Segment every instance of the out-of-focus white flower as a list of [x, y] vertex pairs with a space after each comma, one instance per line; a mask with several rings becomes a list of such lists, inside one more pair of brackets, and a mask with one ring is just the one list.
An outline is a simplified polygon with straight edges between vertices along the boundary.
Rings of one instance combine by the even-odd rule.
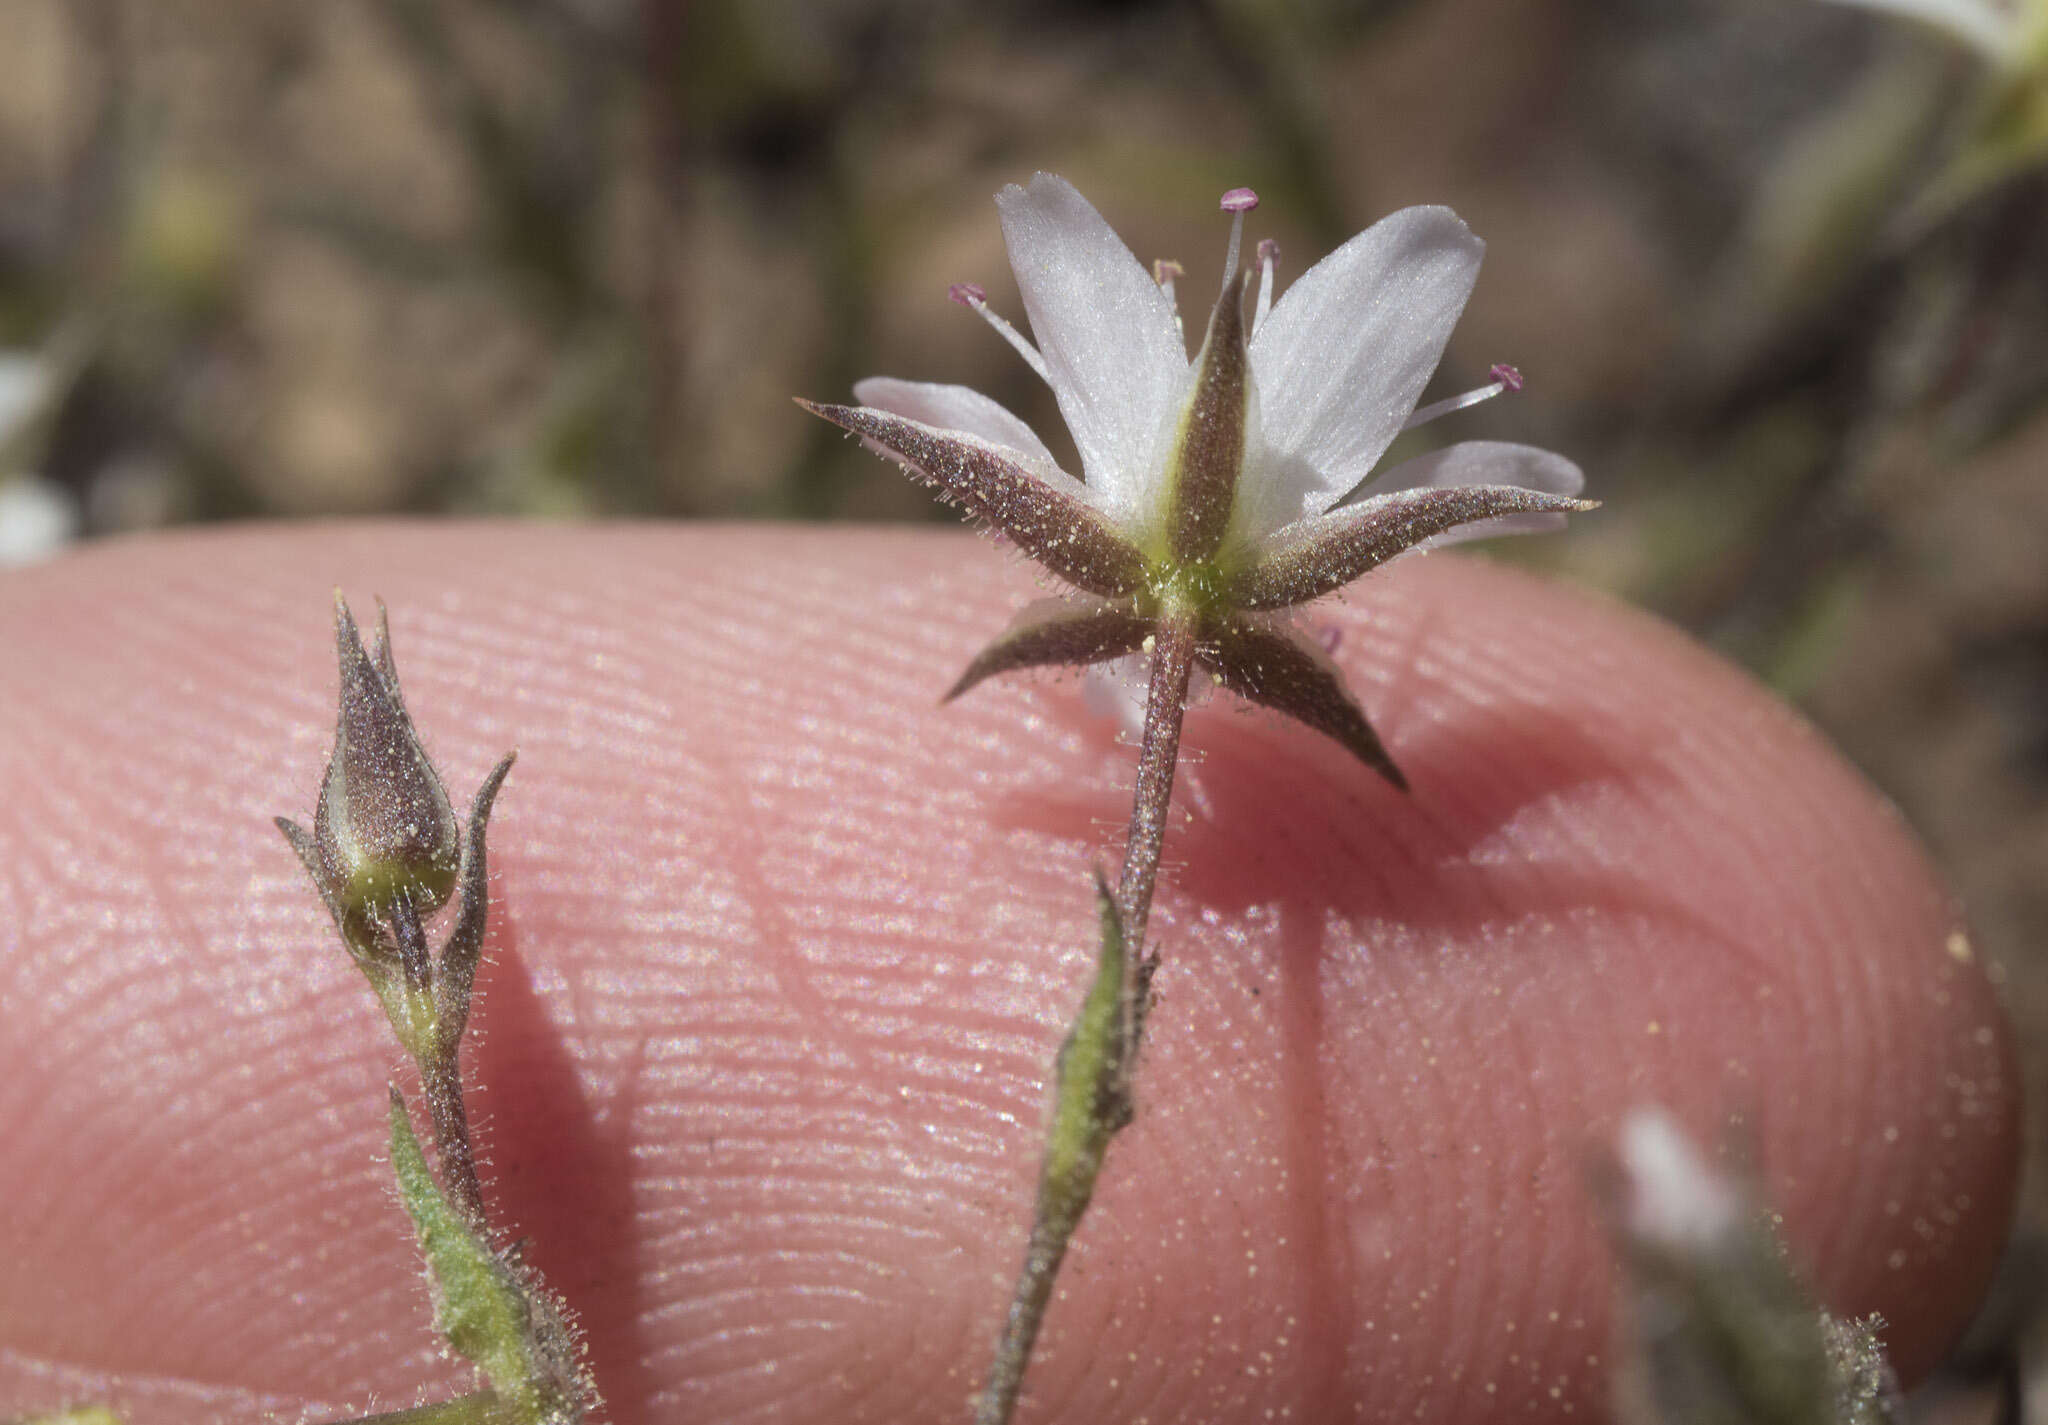
[[2042, 58], [2041, 52], [2048, 39], [2048, 4], [2040, 0], [1833, 0], [1914, 19], [1944, 31], [1977, 52], [1991, 64], [2002, 69], [2018, 69]]
[[1746, 1225], [1741, 1192], [1720, 1172], [1709, 1166], [1667, 1113], [1652, 1109], [1635, 1111], [1624, 1121], [1617, 1143], [1617, 1158], [1629, 1188], [1622, 1203], [1622, 1224], [1628, 1236], [1645, 1245], [1672, 1252], [1710, 1250]]
[[[1902, 219], [1905, 231], [1918, 231], [1984, 190], [2048, 163], [2048, 0], [1834, 0], [1924, 22], [1952, 36], [1985, 61], [1984, 77], [1971, 113], [1945, 163], [1923, 185]], [[1853, 190], [1864, 180], [1852, 177], [1840, 181]]]
[[70, 491], [32, 472], [32, 462], [38, 458], [39, 428], [66, 383], [66, 364], [46, 353], [0, 352], [0, 567], [18, 566], [47, 557], [76, 537], [79, 525], [78, 503]]
[[1708, 1162], [1673, 1119], [1659, 1108], [1629, 1113], [1594, 1181], [1604, 1197], [1620, 1267], [1619, 1343], [1614, 1416], [1628, 1425], [1897, 1425], [1905, 1418], [1876, 1337], [1879, 1322], [1839, 1323], [1815, 1305], [1795, 1276], [1747, 1182]]
[[0, 474], [0, 568], [14, 567], [38, 561], [58, 551], [77, 536], [79, 525], [78, 506], [68, 490], [34, 473], [11, 476]]

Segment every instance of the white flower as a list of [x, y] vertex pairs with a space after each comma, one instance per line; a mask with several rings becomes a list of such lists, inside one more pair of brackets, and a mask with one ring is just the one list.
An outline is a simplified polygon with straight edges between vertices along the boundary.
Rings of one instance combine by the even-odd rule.
[[988, 397], [962, 386], [873, 378], [856, 385], [861, 407], [810, 406], [903, 463], [1088, 596], [1040, 603], [968, 668], [954, 694], [999, 671], [1050, 663], [1097, 663], [1135, 651], [1167, 619], [1193, 626], [1199, 666], [1224, 686], [1324, 730], [1397, 782], [1401, 780], [1327, 657], [1273, 615], [1336, 589], [1392, 556], [1460, 528], [1491, 534], [1583, 509], [1578, 468], [1546, 450], [1494, 442], [1461, 443], [1398, 465], [1349, 502], [1402, 429], [1520, 383], [1512, 368], [1497, 368], [1493, 386], [1415, 411], [1475, 281], [1483, 244], [1445, 207], [1406, 208], [1356, 236], [1274, 299], [1275, 247], [1260, 244], [1260, 287], [1248, 322], [1238, 256], [1243, 214], [1257, 203], [1248, 189], [1224, 195], [1234, 216], [1224, 282], [1199, 353], [1189, 360], [1175, 306], [1173, 265], [1151, 275], [1071, 184], [1043, 173], [997, 196], [1005, 237], [1037, 347], [988, 310], [981, 289], [960, 285], [953, 296], [986, 316], [1050, 385], [1081, 457], [1082, 479], [1064, 472], [1028, 425]]
[[8, 475], [0, 472], [0, 570], [28, 564], [51, 556], [76, 538], [79, 522], [77, 502], [68, 490], [36, 474]]
[[1654, 1107], [1633, 1110], [1622, 1123], [1615, 1152], [1628, 1190], [1623, 1194], [1621, 1224], [1630, 1239], [1672, 1253], [1713, 1250], [1746, 1226], [1749, 1210], [1736, 1184], [1706, 1162], [1668, 1113]]
[[1816, 1305], [1796, 1277], [1748, 1178], [1714, 1165], [1664, 1110], [1649, 1106], [1629, 1111], [1610, 1147], [1591, 1158], [1591, 1185], [1603, 1200], [1620, 1273], [1612, 1417], [1661, 1425], [1725, 1425], [1731, 1421], [1902, 1421], [1906, 1415], [1875, 1335], [1878, 1322], [1836, 1322]]
[[69, 490], [37, 474], [33, 468], [51, 412], [63, 394], [76, 341], [60, 338], [48, 353], [0, 352], [0, 568], [22, 565], [50, 556], [76, 537], [79, 523], [78, 501]]

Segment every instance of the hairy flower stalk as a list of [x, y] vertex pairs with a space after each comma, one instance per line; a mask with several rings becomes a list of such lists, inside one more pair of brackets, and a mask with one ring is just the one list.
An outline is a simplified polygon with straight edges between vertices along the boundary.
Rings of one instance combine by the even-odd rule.
[[1195, 650], [1194, 629], [1186, 622], [1171, 621], [1164, 623], [1155, 639], [1131, 821], [1118, 889], [1123, 934], [1135, 948], [1143, 945], [1162, 849]]
[[[1257, 292], [1247, 321], [1248, 272], [1238, 270], [1244, 215], [1258, 204], [1249, 188], [1223, 195], [1232, 223], [1221, 289], [1193, 361], [1187, 355], [1174, 297], [1184, 269], [1162, 261], [1149, 275], [1085, 199], [1063, 180], [1042, 174], [996, 199], [1036, 346], [989, 308], [982, 288], [959, 283], [949, 295], [982, 315], [1051, 387], [1081, 456], [1083, 480], [1065, 473], [1028, 425], [970, 388], [874, 377], [855, 386], [862, 406], [800, 404], [847, 429], [1009, 540], [1075, 591], [1033, 604], [960, 675], [949, 698], [998, 673], [1046, 665], [1094, 666], [1143, 652], [1151, 664], [1131, 824], [1114, 900], [1119, 1006], [1115, 1016], [1090, 1018], [1093, 990], [1063, 1054], [1032, 1240], [978, 1418], [985, 1425], [1007, 1420], [1059, 1258], [1085, 1207], [1108, 1140], [1130, 1117], [1129, 1078], [1140, 1044], [1154, 954], [1145, 942], [1174, 783], [1183, 718], [1194, 672], [1326, 735], [1399, 789], [1408, 784], [1326, 652], [1290, 625], [1288, 611], [1338, 589], [1404, 551], [1453, 539], [1552, 527], [1592, 505], [1575, 498], [1583, 479], [1571, 461], [1532, 447], [1491, 442], [1457, 443], [1370, 477], [1400, 431], [1522, 385], [1513, 367], [1495, 367], [1490, 386], [1416, 410], [1476, 276], [1482, 245], [1447, 208], [1407, 208], [1358, 235], [1275, 298], [1278, 246], [1267, 240], [1256, 249]], [[1085, 1037], [1094, 1035], [1092, 1095], [1069, 1096], [1065, 1080]], [[1059, 1146], [1077, 1132], [1099, 1149], [1079, 1156]], [[1095, 1105], [1076, 1129], [1074, 1102]]]

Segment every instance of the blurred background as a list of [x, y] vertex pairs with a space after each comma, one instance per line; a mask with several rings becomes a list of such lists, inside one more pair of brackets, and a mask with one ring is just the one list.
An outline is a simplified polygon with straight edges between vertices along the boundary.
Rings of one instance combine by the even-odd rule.
[[[1213, 0], [1192, 4], [817, 0], [0, 0], [0, 565], [46, 557], [72, 542], [199, 521], [368, 513], [945, 521], [926, 494], [788, 401], [835, 397], [865, 373], [965, 382], [998, 396], [1064, 449], [1048, 393], [945, 289], [971, 279], [1019, 318], [990, 196], [1042, 167], [1074, 179], [1142, 256], [1179, 258], [1201, 292], [1221, 265], [1220, 191], [1249, 183], [1264, 197], [1252, 234], [1279, 238], [1283, 281], [1386, 210], [1415, 201], [1451, 203], [1491, 245], [1439, 388], [1476, 386], [1494, 361], [1518, 363], [1530, 389], [1458, 417], [1456, 435], [1519, 438], [1573, 455], [1606, 506], [1564, 538], [1492, 547], [1658, 610], [1753, 669], [1803, 706], [1901, 807], [1947, 871], [2028, 1035], [2034, 1103], [2048, 1092], [2048, 190], [2048, 3], [1954, 0], [1963, 33], [1822, 0]], [[2040, 1133], [2016, 1287], [1962, 1367], [1983, 1376], [2018, 1337], [2048, 1357], [2038, 1304], [2045, 1183]]]

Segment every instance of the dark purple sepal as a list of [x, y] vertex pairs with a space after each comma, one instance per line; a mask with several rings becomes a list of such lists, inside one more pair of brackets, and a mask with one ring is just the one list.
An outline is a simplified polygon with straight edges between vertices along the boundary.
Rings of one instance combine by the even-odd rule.
[[1220, 548], [1229, 527], [1244, 459], [1248, 430], [1249, 361], [1241, 309], [1246, 274], [1240, 272], [1225, 286], [1214, 309], [1196, 365], [1194, 382], [1167, 476], [1169, 537], [1175, 556], [1186, 561], [1206, 560]]
[[1197, 653], [1198, 663], [1224, 687], [1246, 699], [1285, 714], [1337, 741], [1400, 790], [1408, 790], [1406, 779], [1393, 762], [1337, 668], [1327, 655], [1289, 630], [1255, 618], [1227, 614], [1203, 627]]
[[440, 954], [435, 990], [442, 1036], [450, 1044], [459, 1041], [466, 1025], [476, 969], [480, 959], [489, 910], [489, 878], [486, 848], [488, 823], [496, 795], [516, 760], [516, 753], [507, 753], [488, 775], [474, 796], [462, 845], [458, 885], [459, 915]]
[[1472, 522], [1519, 514], [1567, 514], [1591, 510], [1597, 503], [1515, 486], [1462, 486], [1398, 491], [1295, 523], [1276, 534], [1251, 566], [1235, 576], [1227, 587], [1227, 598], [1236, 608], [1270, 611], [1293, 606], [1335, 591], [1385, 561], [1433, 537]]
[[992, 675], [1031, 667], [1091, 665], [1138, 651], [1156, 625], [1124, 606], [1069, 599], [1042, 599], [1027, 606], [1004, 632], [972, 661], [943, 699], [950, 702]]
[[383, 679], [393, 704], [402, 714], [406, 710], [390, 641], [388, 610], [382, 599], [377, 598], [377, 622], [369, 657]]
[[799, 399], [798, 405], [886, 449], [941, 493], [941, 497], [1001, 530], [1027, 555], [1081, 590], [1111, 598], [1132, 594], [1143, 584], [1144, 559], [1096, 509], [1077, 496], [1058, 489], [982, 441], [932, 427], [876, 408], [818, 404]]

